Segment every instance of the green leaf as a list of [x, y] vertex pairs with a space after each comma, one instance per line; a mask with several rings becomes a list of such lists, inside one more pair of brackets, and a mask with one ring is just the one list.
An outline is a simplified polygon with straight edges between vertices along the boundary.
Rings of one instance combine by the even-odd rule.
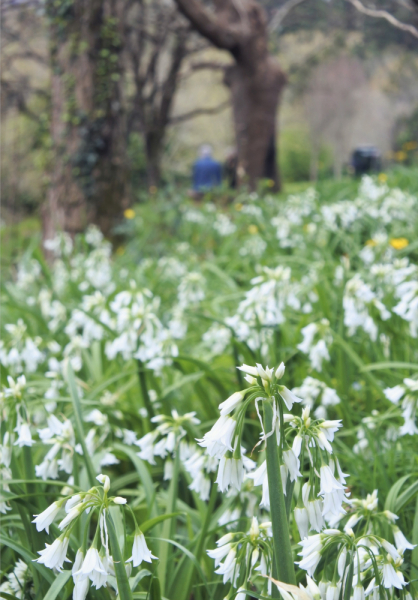
[[207, 585], [207, 580], [202, 569], [200, 565], [193, 554], [186, 548], [180, 543], [170, 539], [156, 538], [151, 538], [151, 537], [147, 539], [168, 543], [180, 549], [193, 563], [198, 571], [201, 578], [203, 582]]
[[170, 513], [158, 516], [153, 518], [146, 521], [141, 524], [140, 528], [143, 533], [147, 532], [149, 530], [157, 524], [171, 518], [181, 515], [185, 515], [185, 513], [183, 512], [173, 512], [175, 513]]
[[157, 511], [155, 505], [155, 488], [150, 474], [144, 462], [140, 459], [132, 448], [119, 443], [114, 443], [113, 448], [127, 455], [133, 464], [138, 474], [144, 488], [145, 493], [151, 516], [153, 517], [157, 516]]
[[362, 372], [377, 370], [398, 369], [407, 369], [418, 370], [418, 365], [413, 363], [403, 362], [383, 362], [379, 363], [374, 363], [361, 367], [360, 370]]
[[151, 581], [150, 589], [149, 594], [149, 600], [161, 600], [161, 588], [159, 579], [157, 577], [153, 577]]
[[350, 600], [353, 584], [354, 561], [354, 557], [352, 555], [351, 559], [351, 563], [349, 567], [344, 591], [344, 600]]
[[396, 502], [396, 506], [395, 513], [398, 514], [404, 507], [418, 492], [418, 481], [416, 481], [408, 487], [403, 493], [399, 495]]
[[19, 599], [15, 596], [2, 591], [0, 591], [0, 598], [4, 598], [6, 600], [17, 600]]
[[190, 383], [194, 383], [203, 377], [205, 374], [202, 370], [194, 373], [186, 375], [181, 378], [176, 382], [170, 386], [166, 387], [163, 394], [161, 395], [160, 400], [165, 399], [169, 394], [178, 389]]
[[151, 572], [147, 569], [143, 569], [136, 574], [136, 576], [129, 579], [129, 583], [132, 591], [134, 591], [139, 582], [145, 577], [150, 576], [152, 576], [152, 572]]
[[109, 538], [111, 547], [112, 555], [114, 559], [114, 565], [118, 587], [119, 597], [120, 600], [132, 600], [132, 593], [125, 567], [125, 565], [118, 542], [118, 538], [112, 517], [109, 511], [107, 511], [106, 520], [108, 527]]
[[385, 503], [385, 510], [388, 510], [396, 514], [396, 508], [399, 492], [402, 487], [407, 480], [412, 474], [408, 474], [401, 478], [394, 484], [389, 491]]
[[[273, 536], [274, 557], [277, 576], [273, 573], [273, 577], [285, 583], [296, 585], [296, 583], [288, 524], [286, 507], [281, 478], [277, 443], [275, 435], [270, 435], [267, 439], [266, 457], [267, 463], [267, 471], [269, 486], [270, 505]], [[263, 402], [265, 418], [265, 432], [271, 432], [273, 425], [273, 410], [270, 401], [266, 400]]]
[[70, 578], [73, 573], [69, 570], [65, 570], [60, 573], [51, 586], [48, 591], [43, 600], [55, 600], [62, 589]]
[[67, 367], [67, 379], [74, 409], [75, 427], [77, 432], [77, 436], [83, 451], [83, 457], [87, 472], [90, 486], [94, 486], [96, 481], [96, 475], [89, 452], [86, 445], [83, 424], [81, 406], [78, 394], [76, 382], [73, 370], [70, 362], [68, 360]]
[[52, 584], [54, 580], [54, 576], [51, 570], [47, 568], [42, 564], [35, 561], [37, 557], [18, 543], [7, 536], [3, 534], [4, 535], [0, 535], [0, 544], [4, 544], [22, 556], [22, 557], [26, 563], [36, 569], [48, 582]]
[[343, 338], [343, 337], [334, 331], [333, 334], [334, 340], [344, 351], [353, 363], [358, 367], [360, 371], [364, 372], [365, 376], [369, 382], [377, 391], [382, 392], [381, 386], [374, 376], [370, 374], [367, 370], [363, 370], [364, 366], [365, 366], [363, 360], [359, 356]]
[[[175, 511], [178, 492], [178, 485], [180, 462], [180, 453], [179, 448], [177, 445], [173, 468], [173, 472], [168, 491], [166, 507], [166, 515], [172, 515]], [[160, 544], [159, 553], [158, 573], [161, 584], [161, 591], [164, 596], [166, 585], [169, 578], [172, 561], [169, 560], [167, 544]], [[174, 529], [170, 520], [166, 520], [163, 526], [162, 533], [163, 538], [168, 538], [172, 539], [174, 536]]]

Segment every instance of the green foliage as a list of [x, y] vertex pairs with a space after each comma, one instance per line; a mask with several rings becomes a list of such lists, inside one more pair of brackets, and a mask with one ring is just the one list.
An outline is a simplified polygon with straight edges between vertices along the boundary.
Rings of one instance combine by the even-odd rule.
[[[316, 191], [301, 183], [292, 185], [291, 194], [272, 195], [266, 185], [256, 195], [241, 191], [226, 205], [222, 194], [195, 204], [174, 187], [157, 191], [125, 214], [124, 243], [112, 254], [110, 246], [93, 227], [73, 241], [64, 234], [54, 242], [56, 259], [47, 266], [36, 240], [30, 244], [2, 288], [2, 344], [0, 348], [3, 418], [1, 429], [3, 470], [1, 551], [4, 594], [19, 597], [9, 585], [15, 570], [23, 582], [22, 600], [68, 598], [78, 583], [67, 562], [59, 575], [34, 559], [63, 533], [69, 534], [68, 559], [74, 564], [79, 548], [84, 552], [97, 543], [103, 560], [106, 546], [114, 559], [106, 572], [107, 586], [88, 588], [89, 600], [131, 599], [205, 600], [235, 596], [238, 585], [255, 598], [275, 597], [280, 593], [254, 570], [249, 581], [250, 559], [262, 549], [270, 562], [267, 572], [291, 583], [301, 537], [292, 509], [302, 504], [302, 484], [317, 478], [306, 449], [300, 456], [300, 476], [292, 483], [282, 461], [301, 422], [306, 434], [328, 419], [344, 422], [331, 444], [345, 474], [353, 503], [337, 526], [342, 528], [353, 514], [368, 515], [348, 533], [341, 530], [338, 543], [347, 543], [346, 579], [340, 595], [351, 599], [356, 561], [352, 540], [361, 527], [372, 527], [392, 544], [398, 526], [409, 542], [418, 543], [416, 432], [404, 433], [408, 406], [416, 406], [417, 345], [412, 323], [398, 306], [414, 289], [418, 258], [417, 172], [400, 167], [381, 178], [319, 182]], [[220, 492], [214, 480], [218, 466], [193, 472], [188, 461], [192, 456], [208, 463], [210, 458], [194, 440], [203, 438], [219, 417], [219, 404], [240, 389], [245, 399], [233, 415], [240, 440], [233, 448], [233, 460], [238, 460], [243, 446], [253, 474], [266, 457], [271, 511], [259, 507], [262, 491], [250, 478], [243, 480], [240, 492]], [[284, 387], [259, 377], [248, 380], [236, 366], [262, 364], [276, 367], [285, 361], [284, 384], [303, 400], [291, 406], [292, 422], [276, 402]], [[213, 560], [206, 553], [229, 531], [235, 541], [240, 572], [235, 587], [215, 573]], [[333, 545], [334, 530], [315, 573], [316, 581], [338, 579], [336, 564], [340, 546]], [[63, 505], [76, 494], [92, 503], [92, 511], [77, 513], [69, 525], [59, 530], [59, 520], [68, 517]], [[48, 532], [30, 522], [55, 502], [63, 503]], [[316, 326], [314, 343], [324, 342], [327, 351], [320, 360], [303, 346], [307, 326]], [[413, 593], [415, 550], [406, 549], [400, 568]], [[134, 540], [141, 532], [152, 557], [132, 567]], [[308, 447], [318, 470], [329, 451], [314, 445]], [[410, 390], [397, 402], [390, 400], [390, 391], [409, 382]], [[309, 397], [309, 379], [332, 396]], [[396, 590], [380, 587], [381, 597], [402, 598]], [[306, 586], [305, 570], [297, 567], [296, 581]], [[280, 428], [267, 438], [278, 412]], [[385, 509], [397, 514], [396, 526], [384, 513]], [[386, 561], [386, 554], [372, 557], [372, 565]], [[274, 554], [280, 559], [277, 572], [270, 567]], [[131, 146], [140, 157], [141, 148], [134, 137]], [[355, 304], [356, 328], [348, 321]], [[363, 582], [368, 585], [373, 575], [365, 571]], [[31, 446], [21, 441], [30, 431]], [[273, 516], [273, 538], [267, 534]], [[104, 470], [108, 477], [95, 478]]]

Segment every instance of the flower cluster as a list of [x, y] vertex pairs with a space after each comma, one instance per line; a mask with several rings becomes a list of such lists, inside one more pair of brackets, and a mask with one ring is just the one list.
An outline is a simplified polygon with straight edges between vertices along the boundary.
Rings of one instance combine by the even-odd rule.
[[[111, 518], [109, 511], [110, 506], [118, 506], [122, 507], [126, 505], [126, 499], [121, 497], [109, 496], [110, 483], [109, 477], [101, 474], [97, 478], [102, 486], [93, 487], [86, 492], [79, 492], [56, 501], [40, 514], [35, 517], [33, 521], [38, 532], [44, 530], [49, 534], [49, 527], [63, 511], [65, 515], [57, 526], [62, 533], [51, 545], [47, 544], [45, 549], [38, 552], [40, 556], [36, 561], [51, 569], [62, 570], [65, 561], [71, 562], [67, 557], [72, 531], [83, 514], [89, 515], [88, 524], [92, 519], [93, 512], [97, 512], [97, 526], [91, 545], [87, 550], [89, 526], [84, 526], [84, 539], [82, 547], [77, 550], [72, 569], [72, 575], [74, 582], [73, 599], [78, 600], [85, 600], [89, 589], [90, 582], [97, 590], [106, 585], [110, 576], [115, 576], [114, 561], [109, 549], [108, 519]], [[129, 573], [131, 569], [130, 562], [135, 567], [139, 566], [143, 561], [150, 562], [155, 558], [148, 548], [143, 534], [137, 524], [134, 514], [130, 510], [135, 526], [132, 550], [132, 555], [126, 563], [126, 569]]]
[[186, 428], [200, 423], [200, 420], [196, 418], [196, 412], [187, 413], [183, 415], [179, 415], [177, 411], [173, 409], [170, 416], [166, 415], [158, 415], [152, 418], [151, 422], [158, 424], [156, 428], [134, 443], [141, 448], [138, 456], [152, 465], [156, 464], [155, 457], [160, 457], [165, 460], [164, 467], [164, 479], [167, 480], [171, 479], [173, 472], [173, 459], [179, 451], [180, 458], [183, 462], [190, 458], [191, 450], [187, 442], [181, 440], [188, 434]]

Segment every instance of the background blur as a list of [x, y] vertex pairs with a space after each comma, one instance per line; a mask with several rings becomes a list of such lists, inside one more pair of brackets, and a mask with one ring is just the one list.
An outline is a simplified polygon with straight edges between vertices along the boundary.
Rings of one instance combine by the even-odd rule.
[[[418, 70], [417, 39], [382, 19], [367, 17], [345, 0], [293, 2], [294, 6], [276, 26], [278, 8], [288, 3], [277, 0], [260, 0], [267, 12], [270, 30], [270, 51], [279, 61], [288, 78], [279, 114], [278, 158], [285, 187], [292, 183], [347, 175], [351, 152], [357, 145], [372, 144], [381, 152], [385, 169], [395, 165], [416, 165], [418, 132]], [[173, 67], [173, 55], [179, 30], [188, 37], [188, 46], [179, 66], [176, 85], [169, 90], [171, 105], [162, 143], [160, 185], [171, 183], [187, 185], [192, 162], [201, 143], [211, 143], [217, 160], [224, 161], [234, 142], [229, 90], [223, 85], [221, 65], [231, 61], [229, 54], [216, 49], [191, 30], [184, 19], [170, 0], [137, 3], [114, 0], [113, 10], [122, 4], [127, 22], [115, 61], [116, 68], [104, 72], [104, 78], [118, 83], [121, 109], [129, 124], [123, 134], [126, 147], [126, 176], [129, 180], [130, 203], [138, 201], [150, 185], [146, 156], [147, 133], [156, 118], [152, 104]], [[50, 186], [54, 154], [50, 133], [53, 108], [51, 101], [51, 80], [54, 69], [54, 52], [67, 34], [62, 24], [74, 3], [70, 0], [43, 3], [9, 0], [2, 2], [2, 87], [1, 91], [3, 223], [9, 224], [37, 214]], [[409, 0], [379, 0], [378, 5], [405, 23], [417, 23], [417, 17]], [[138, 114], [140, 85], [149, 87], [145, 117]], [[138, 82], [138, 72], [145, 68], [157, 84]], [[148, 23], [142, 22], [135, 6], [148, 5]], [[69, 121], [73, 117], [69, 106], [61, 110]], [[64, 75], [65, 84], [71, 87], [73, 74]], [[108, 58], [101, 49], [103, 61]]]

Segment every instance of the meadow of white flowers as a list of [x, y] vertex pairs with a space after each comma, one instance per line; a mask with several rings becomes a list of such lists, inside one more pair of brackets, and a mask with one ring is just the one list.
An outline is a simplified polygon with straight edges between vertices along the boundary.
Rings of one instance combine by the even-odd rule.
[[54, 261], [47, 263], [35, 243], [20, 259], [2, 286], [1, 498], [1, 598], [26, 600], [83, 599], [217, 600], [222, 599], [344, 600], [418, 598], [418, 197], [373, 178], [365, 176], [354, 193], [344, 192], [325, 198], [313, 189], [281, 200], [269, 193], [239, 194], [227, 208], [209, 201], [197, 206], [175, 195], [127, 211], [124, 232], [127, 243], [113, 254], [111, 246], [94, 227], [74, 240], [63, 234], [45, 244]]

